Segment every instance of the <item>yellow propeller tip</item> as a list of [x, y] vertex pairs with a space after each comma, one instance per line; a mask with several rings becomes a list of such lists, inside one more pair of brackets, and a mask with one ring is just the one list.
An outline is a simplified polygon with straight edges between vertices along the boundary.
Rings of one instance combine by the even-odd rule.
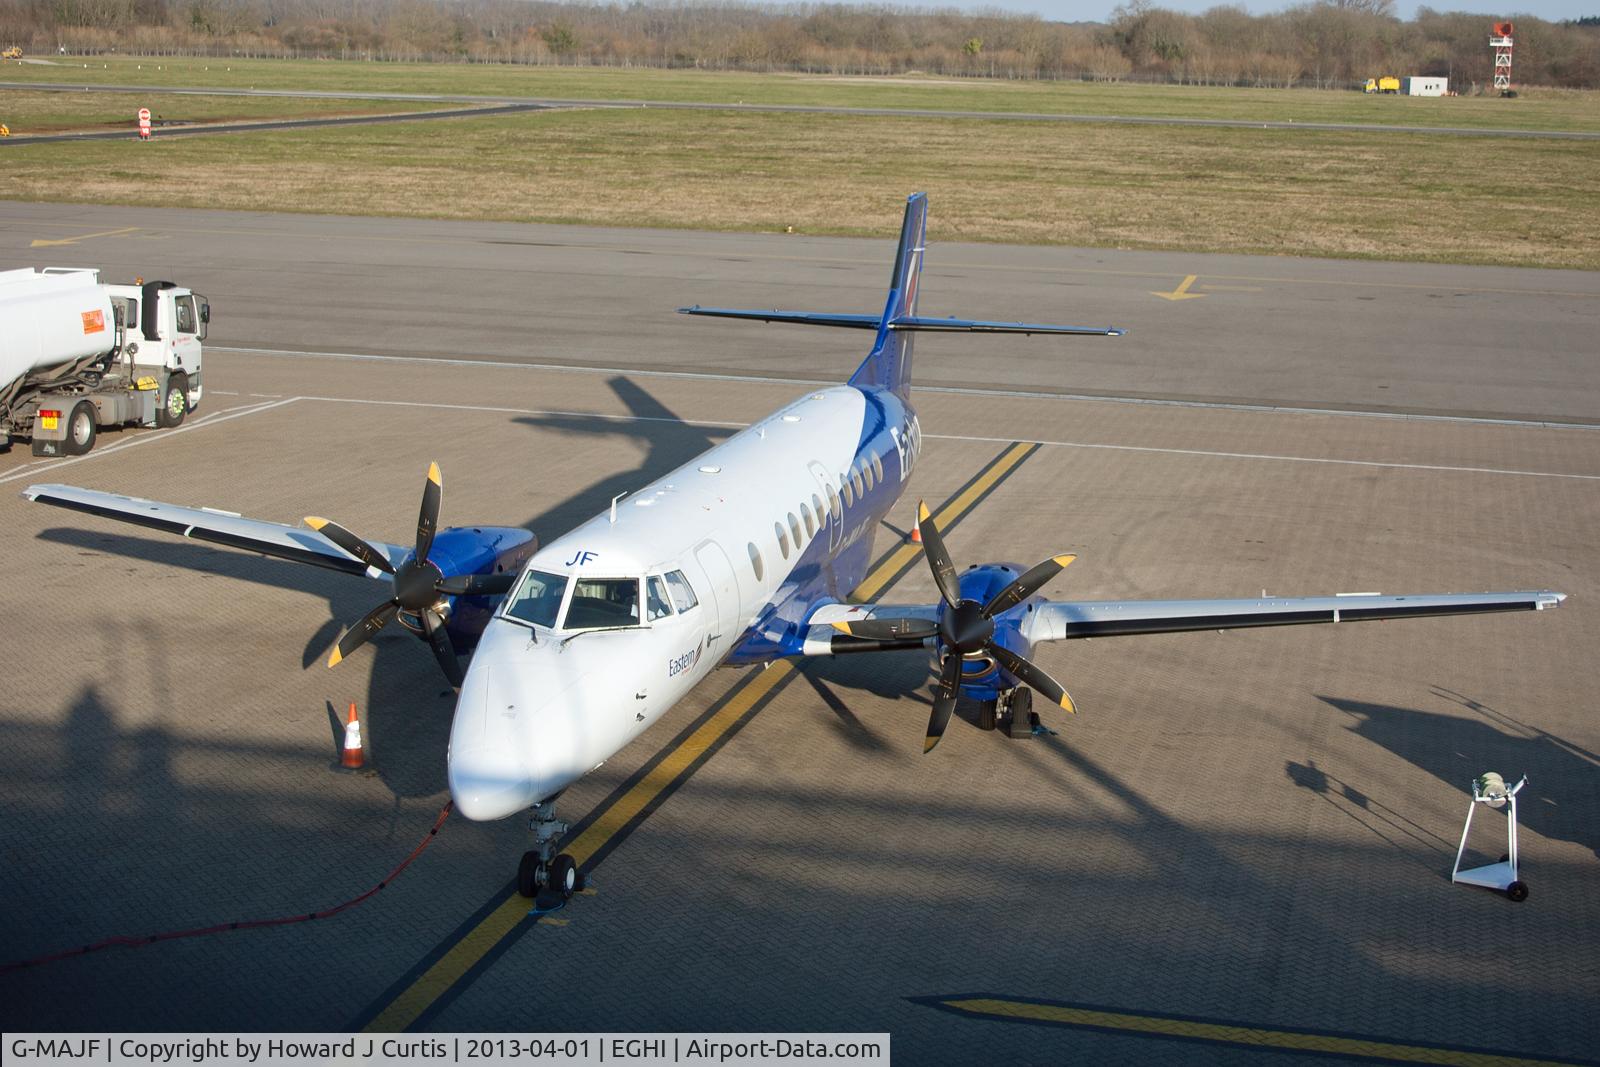
[[1053, 561], [1059, 566], [1064, 568], [1073, 562], [1077, 558], [1075, 554], [1063, 554], [1053, 557]]
[[930, 511], [924, 501], [919, 501], [918, 508], [918, 519], [919, 523], [927, 521], [930, 516]]
[[428, 474], [428, 480], [438, 486], [442, 486], [442, 475], [437, 462], [431, 462]]
[[329, 520], [315, 516], [309, 516], [304, 519], [305, 524], [316, 531], [319, 531], [325, 526], [329, 524]]
[[941, 738], [929, 736], [925, 740], [924, 754], [931, 752], [938, 744]]
[[850, 624], [845, 621], [835, 621], [832, 625], [837, 630], [847, 635], [851, 634]]
[[1067, 712], [1072, 714], [1076, 714], [1076, 709], [1074, 704], [1069, 696], [1064, 696], [1060, 702], [1060, 706]]
[[330, 655], [328, 666], [330, 669], [336, 666], [342, 661], [343, 657], [339, 649], [335, 646]]

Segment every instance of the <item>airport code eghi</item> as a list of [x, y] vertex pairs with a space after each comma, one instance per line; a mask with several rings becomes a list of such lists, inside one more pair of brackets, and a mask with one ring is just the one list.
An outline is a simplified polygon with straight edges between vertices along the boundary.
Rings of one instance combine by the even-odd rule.
[[192, 1064], [207, 1067], [220, 1061], [266, 1065], [356, 1060], [391, 1067], [425, 1061], [495, 1064], [535, 1061], [571, 1064], [602, 1064], [610, 1061], [657, 1064], [696, 1063], [800, 1063], [825, 1060], [835, 1063], [873, 1064], [890, 1062], [890, 1034], [702, 1034], [690, 1036], [670, 1034], [590, 1034], [463, 1035], [346, 1037], [338, 1034], [163, 1036], [104, 1035], [99, 1037], [8, 1034], [4, 1046], [7, 1057], [41, 1067], [94, 1063]]

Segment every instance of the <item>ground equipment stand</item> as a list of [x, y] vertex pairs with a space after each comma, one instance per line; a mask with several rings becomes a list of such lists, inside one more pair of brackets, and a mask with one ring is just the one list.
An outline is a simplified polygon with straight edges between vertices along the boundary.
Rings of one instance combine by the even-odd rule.
[[[1516, 794], [1526, 785], [1526, 775], [1513, 787], [1507, 788], [1502, 775], [1489, 771], [1473, 782], [1473, 795], [1454, 865], [1452, 881], [1503, 891], [1510, 900], [1520, 902], [1528, 897], [1528, 888], [1519, 879], [1519, 869]], [[1475, 811], [1481, 803], [1496, 809], [1505, 808], [1508, 822], [1508, 850], [1500, 862], [1461, 871], [1460, 865]]]

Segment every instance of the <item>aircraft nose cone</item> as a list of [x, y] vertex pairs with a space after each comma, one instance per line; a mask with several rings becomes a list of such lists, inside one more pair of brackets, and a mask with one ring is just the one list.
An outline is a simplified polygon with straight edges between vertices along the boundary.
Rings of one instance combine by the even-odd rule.
[[448, 761], [448, 781], [455, 809], [471, 820], [483, 821], [504, 818], [541, 800], [525, 757], [518, 724], [526, 712], [517, 706], [520, 696], [495, 667], [475, 664], [463, 684], [455, 712]]
[[515, 762], [504, 757], [504, 753], [492, 749], [476, 748], [465, 752], [451, 751], [448, 774], [450, 792], [456, 810], [469, 819], [476, 821], [496, 820], [512, 815], [536, 802], [534, 783]]

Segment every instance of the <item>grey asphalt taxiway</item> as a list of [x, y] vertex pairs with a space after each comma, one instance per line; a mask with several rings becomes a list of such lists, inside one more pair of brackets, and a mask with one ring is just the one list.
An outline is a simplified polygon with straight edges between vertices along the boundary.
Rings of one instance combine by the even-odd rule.
[[[1555, 588], [1571, 598], [1550, 613], [1083, 642], [1040, 653], [1082, 709], [1029, 741], [978, 730], [969, 709], [923, 757], [929, 672], [920, 655], [868, 656], [714, 675], [650, 732], [569, 791], [562, 812], [594, 835], [589, 890], [556, 914], [529, 917], [505, 892], [526, 827], [450, 819], [422, 857], [374, 898], [336, 918], [95, 952], [0, 975], [5, 1029], [294, 1030], [394, 1025], [461, 1031], [892, 1031], [896, 1057], [908, 1062], [1246, 1062], [1295, 1054], [1460, 1063], [1475, 1055], [1559, 1062], [1591, 1057], [1600, 990], [1600, 725], [1593, 711], [1600, 500], [1600, 279], [1595, 274], [946, 244], [932, 240], [922, 312], [1120, 325], [1123, 339], [920, 338], [916, 400], [929, 444], [894, 523], [908, 525], [918, 496], [953, 516], [947, 539], [958, 562], [1079, 554], [1046, 593], [1070, 599]], [[430, 459], [445, 470], [444, 522], [517, 524], [552, 537], [790, 398], [808, 382], [841, 381], [861, 355], [863, 333], [702, 321], [672, 313], [683, 304], [873, 311], [888, 272], [889, 241], [0, 204], [0, 268], [64, 264], [174, 280], [205, 292], [214, 307], [203, 405], [179, 431], [110, 431], [79, 461], [0, 455], [7, 683], [0, 705], [2, 964], [122, 936], [313, 912], [365, 892], [422, 840], [444, 803], [450, 695], [421, 643], [389, 631], [332, 672], [322, 658], [341, 627], [387, 596], [384, 586], [29, 504], [14, 494], [33, 482], [64, 482], [286, 521], [322, 513], [371, 538], [405, 540]], [[1531, 777], [1521, 800], [1525, 903], [1448, 882], [1472, 778], [1487, 769]], [[933, 598], [924, 565], [896, 566], [896, 534], [883, 530], [885, 602]], [[339, 772], [334, 719], [353, 701], [366, 720], [370, 768]], [[1479, 816], [1472, 862], [1497, 859], [1504, 825]]]

